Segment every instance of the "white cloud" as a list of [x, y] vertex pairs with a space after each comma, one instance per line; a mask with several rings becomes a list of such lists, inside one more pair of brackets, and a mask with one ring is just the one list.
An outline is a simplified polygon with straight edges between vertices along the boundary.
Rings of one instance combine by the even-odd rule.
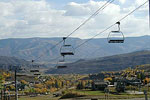
[[120, 3], [124, 4], [126, 1], [127, 0], [119, 0]]
[[135, 0], [136, 4], [140, 5], [146, 1], [144, 0], [136, 0], [136, 2]]
[[[7, 0], [7, 2], [1, 1], [0, 2], [0, 34], [1, 32], [0, 36], [1, 38], [20, 37], [47, 37], [66, 36], [71, 32], [78, 26], [94, 12], [105, 3], [104, 1], [100, 1], [98, 2], [91, 0], [89, 2], [80, 4], [80, 3], [71, 2], [67, 4], [66, 4], [65, 8], [60, 10], [52, 8], [50, 4], [44, 0]], [[91, 20], [83, 27], [71, 36], [83, 38], [89, 38], [93, 36], [107, 27], [111, 24], [112, 24], [119, 19], [124, 16], [130, 11], [136, 7], [138, 3], [137, 4], [133, 6], [133, 5], [126, 8], [122, 8], [122, 7], [116, 4], [112, 4], [110, 5], [102, 12], [97, 16]], [[145, 11], [144, 12], [148, 10], [147, 6], [146, 6], [136, 13], [141, 16], [139, 17], [135, 15], [130, 16], [126, 19], [121, 22], [122, 30], [126, 33], [125, 36], [133, 36], [144, 35], [148, 34], [148, 30], [147, 28], [148, 24], [148, 20], [146, 16], [141, 12]], [[125, 0], [120, 0], [120, 2], [126, 4]], [[135, 2], [140, 2], [138, 0]], [[139, 31], [137, 30], [140, 29]]]
[[91, 11], [91, 9], [90, 8], [85, 6], [82, 4], [78, 4], [74, 2], [69, 3], [66, 7], [66, 10], [65, 15], [70, 16], [81, 16], [89, 14]]

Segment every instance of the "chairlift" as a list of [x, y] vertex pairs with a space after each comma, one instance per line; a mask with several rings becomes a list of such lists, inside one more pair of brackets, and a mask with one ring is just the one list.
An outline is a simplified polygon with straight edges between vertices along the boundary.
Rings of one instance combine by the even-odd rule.
[[60, 54], [63, 56], [70, 55], [74, 55], [74, 47], [73, 49], [72, 45], [69, 45], [65, 43], [65, 41], [66, 37], [63, 37], [63, 42], [64, 40], [62, 47], [60, 49]]
[[67, 68], [68, 67], [64, 65], [60, 65], [56, 67], [59, 69]]
[[21, 77], [27, 76], [26, 73], [26, 69], [23, 67], [21, 66], [18, 68], [17, 69], [18, 72], [16, 76]]
[[63, 60], [58, 61], [56, 67], [58, 69], [68, 68], [67, 67], [65, 64], [64, 58]]
[[42, 75], [39, 73], [33, 75], [37, 76]]
[[39, 72], [39, 70], [35, 69], [31, 69], [30, 72]]
[[124, 36], [122, 32], [120, 30], [120, 22], [115, 23], [118, 25], [118, 31], [111, 31], [108, 36], [107, 41], [108, 39], [108, 43], [124, 43]]
[[25, 74], [19, 74], [21, 73], [17, 74], [16, 76], [21, 77], [28, 76]]
[[37, 76], [41, 75], [39, 70], [37, 69], [31, 69], [30, 72], [34, 74], [33, 75]]
[[31, 67], [30, 72], [34, 73], [37, 72], [41, 72], [39, 70], [39, 66], [35, 65], [32, 65], [32, 69]]
[[36, 73], [40, 72], [39, 69], [39, 65], [33, 64], [34, 62], [34, 60], [32, 60], [32, 68], [30, 70], [31, 73]]

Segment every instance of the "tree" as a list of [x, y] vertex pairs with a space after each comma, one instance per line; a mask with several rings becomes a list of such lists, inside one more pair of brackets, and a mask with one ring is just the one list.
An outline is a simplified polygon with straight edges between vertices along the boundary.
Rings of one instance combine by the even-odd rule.
[[38, 94], [42, 93], [42, 90], [40, 88], [35, 88], [34, 91], [35, 89], [35, 93], [40, 93]]
[[147, 78], [147, 76], [144, 80], [144, 84], [146, 84], [150, 82], [150, 78]]
[[58, 81], [55, 81], [55, 88], [58, 88]]
[[34, 88], [30, 88], [26, 90], [25, 91], [26, 94], [30, 94], [35, 93], [35, 89]]
[[53, 82], [49, 80], [50, 81], [45, 82], [46, 87], [49, 89], [52, 87]]
[[2, 79], [2, 75], [0, 75], [0, 91], [2, 88], [2, 81], [3, 83]]
[[28, 84], [29, 83], [24, 80], [21, 80], [21, 83], [25, 85], [26, 85]]
[[37, 88], [43, 88], [45, 86], [42, 84], [35, 84], [34, 87]]
[[81, 89], [81, 86], [80, 81], [77, 86], [77, 89]]
[[45, 88], [42, 88], [42, 93], [45, 94], [49, 91]]
[[86, 82], [85, 81], [81, 81], [81, 89], [85, 89], [85, 86]]
[[84, 81], [80, 81], [77, 86], [77, 89], [85, 89], [86, 82]]
[[112, 80], [112, 78], [110, 77], [106, 78], [103, 80], [107, 81], [111, 82]]
[[10, 90], [15, 90], [15, 86], [14, 85], [10, 85]]
[[145, 79], [145, 77], [144, 72], [140, 72], [137, 74], [137, 78], [141, 80], [141, 81]]
[[50, 91], [52, 93], [56, 91], [58, 89], [54, 88], [51, 88]]

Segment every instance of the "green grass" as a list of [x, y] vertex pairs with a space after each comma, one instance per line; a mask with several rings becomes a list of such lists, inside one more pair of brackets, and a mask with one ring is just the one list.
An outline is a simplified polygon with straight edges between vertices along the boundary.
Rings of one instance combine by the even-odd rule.
[[[102, 91], [97, 91], [83, 90], [69, 90], [65, 92], [68, 93], [77, 93], [81, 95], [84, 95], [83, 99], [85, 97], [86, 98], [97, 97], [103, 99], [105, 98], [105, 93]], [[118, 100], [122, 99], [126, 99], [131, 98], [129, 99], [134, 98], [144, 98], [144, 95], [138, 95], [123, 93], [118, 94], [120, 95], [114, 94], [109, 94], [109, 98]], [[50, 95], [44, 95], [42, 96], [32, 97], [26, 96], [20, 97], [19, 100], [57, 100], [60, 98], [55, 98]]]
[[[104, 98], [105, 94], [103, 91], [97, 91], [83, 90], [72, 90], [73, 93], [78, 93], [82, 95], [89, 96], [98, 96], [102, 98]], [[109, 96], [111, 98], [117, 99], [121, 99], [134, 98], [144, 98], [144, 95], [139, 95], [129, 94], [125, 93], [113, 94], [110, 93]]]
[[58, 100], [58, 98], [53, 98], [53, 97], [49, 95], [45, 95], [43, 96], [39, 96], [35, 97], [25, 96], [20, 97], [19, 100]]
[[78, 93], [84, 95], [104, 95], [104, 92], [100, 91], [96, 91], [86, 90], [74, 90], [71, 92]]

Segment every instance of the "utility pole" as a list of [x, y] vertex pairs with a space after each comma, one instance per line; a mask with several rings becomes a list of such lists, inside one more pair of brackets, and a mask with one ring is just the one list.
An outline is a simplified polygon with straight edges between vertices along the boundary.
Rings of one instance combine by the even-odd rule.
[[0, 100], [3, 100], [3, 89], [1, 87], [1, 93]]
[[18, 70], [22, 70], [21, 66], [13, 66], [13, 69], [12, 66], [9, 67], [11, 67], [10, 70], [13, 70], [15, 73], [14, 78], [15, 76], [15, 100], [18, 100], [18, 93], [17, 80], [17, 72]]
[[2, 93], [3, 91], [1, 89], [1, 95], [0, 99], [2, 100], [3, 98], [3, 94]]
[[145, 91], [144, 89], [145, 100], [148, 100], [147, 93], [146, 89]]
[[18, 100], [18, 95], [17, 82], [17, 68], [15, 68], [15, 100]]
[[0, 100], [3, 100], [3, 87], [2, 76], [0, 76], [0, 91], [1, 95], [0, 96]]
[[15, 83], [15, 100], [18, 100], [18, 94], [17, 81], [17, 71], [19, 70], [19, 66], [10, 66], [10, 70], [9, 68], [10, 71], [14, 71], [15, 75], [14, 73]]
[[4, 100], [6, 100], [7, 96], [6, 98], [6, 85], [4, 85]]

